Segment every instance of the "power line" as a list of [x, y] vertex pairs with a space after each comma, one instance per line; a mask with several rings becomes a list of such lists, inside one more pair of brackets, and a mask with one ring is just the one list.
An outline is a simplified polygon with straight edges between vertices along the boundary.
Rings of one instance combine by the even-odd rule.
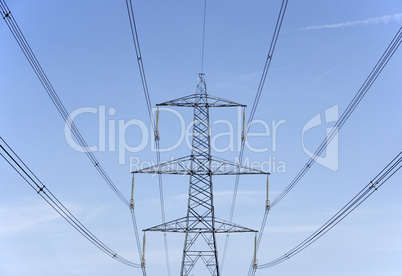
[[[159, 137], [159, 133], [157, 133], [157, 127], [154, 118], [153, 114], [151, 101], [147, 83], [145, 73], [140, 47], [139, 41], [138, 34], [135, 21], [133, 5], [132, 4], [132, 0], [126, 0], [126, 3], [132, 36], [137, 59], [142, 85], [147, 107], [148, 113], [150, 120], [151, 127], [155, 135], [155, 144], [157, 160], [157, 164], [160, 164], [161, 158], [160, 152]], [[163, 225], [166, 221], [165, 214], [162, 176], [161, 174], [158, 174], [159, 193], [160, 199], [160, 205], [162, 220]], [[164, 240], [165, 254], [167, 266], [167, 272], [170, 276], [170, 263], [169, 259], [167, 237], [166, 233], [164, 233]]]
[[137, 30], [134, 16], [134, 12], [132, 2], [132, 0], [126, 0], [126, 4], [130, 23], [131, 32], [132, 36], [138, 64], [144, 94], [148, 111], [148, 113], [153, 130], [157, 129], [156, 128], [153, 116], [152, 107], [148, 89], [148, 86], [145, 74], [144, 66], [143, 64], [141, 52]]
[[[332, 129], [327, 138], [322, 142], [320, 146], [316, 151], [314, 155], [302, 170], [291, 183], [285, 189], [272, 203], [269, 208], [271, 208], [277, 204], [297, 183], [304, 175], [313, 164], [320, 154], [325, 150], [327, 146], [337, 133], [349, 117], [358, 104], [362, 99], [390, 59], [394, 53], [401, 43], [401, 27], [398, 32], [393, 39], [380, 59], [368, 77], [338, 121]], [[267, 212], [270, 210], [266, 210], [261, 226], [261, 230], [265, 228]], [[251, 270], [253, 268], [251, 267], [248, 275], [255, 275], [255, 269]], [[258, 238], [258, 242], [260, 243], [262, 236], [262, 232], [260, 232]]]
[[101, 176], [113, 191], [126, 206], [129, 206], [129, 202], [119, 190], [103, 168], [100, 163], [91, 150], [74, 123], [71, 119], [66, 109], [52, 85], [28, 43], [7, 5], [4, 0], [0, 0], [0, 9], [3, 15], [3, 18], [13, 35], [39, 80], [44, 88], [61, 116], [84, 151], [87, 156], [90, 160]]
[[271, 208], [273, 207], [288, 194], [312, 166], [325, 149], [345, 123], [358, 105], [377, 78], [400, 45], [402, 40], [402, 27], [401, 27], [373, 69], [348, 106], [325, 139], [323, 141], [313, 155], [303, 167], [301, 170], [291, 182], [279, 196], [272, 201]]
[[274, 32], [266, 60], [263, 71], [257, 91], [257, 92], [251, 112], [250, 117], [248, 122], [248, 126], [252, 121], [256, 112], [258, 105], [262, 92], [266, 79], [272, 59], [272, 58], [276, 45], [279, 35], [280, 31], [283, 21], [287, 6], [288, 2], [288, 0], [283, 0], [281, 6]]
[[[73, 135], [101, 176], [113, 191], [126, 206], [130, 206], [128, 201], [113, 182], [90, 149], [76, 126], [69, 116], [67, 111], [53, 87], [28, 43], [7, 5], [3, 0], [0, 0], [0, 8], [3, 14], [3, 18], [34, 71], [61, 116], [71, 130]], [[136, 221], [133, 221], [134, 228], [136, 228]], [[136, 237], [138, 241], [138, 232], [136, 232]], [[132, 213], [132, 218], [135, 218]]]
[[131, 212], [133, 227], [134, 230], [137, 247], [138, 252], [140, 260], [141, 260], [141, 267], [143, 276], [147, 276], [146, 271], [145, 263], [142, 262], [142, 257], [141, 246], [140, 242], [139, 237], [135, 214], [134, 207], [134, 205], [131, 209], [130, 207]]
[[[268, 206], [265, 211], [259, 233], [258, 234], [256, 250], [258, 253], [259, 248], [263, 235], [265, 228], [266, 221], [269, 214], [270, 209]], [[247, 275], [249, 275], [250, 276], [255, 274], [254, 257], [256, 256], [253, 256], [253, 257], [250, 264], [249, 270]]]
[[206, 21], [206, 16], [207, 2], [206, 0], [204, 2], [204, 8], [203, 21], [203, 25], [202, 42], [202, 50], [201, 65], [201, 69], [200, 73], [203, 73], [204, 60], [204, 56], [205, 40]]
[[[269, 70], [273, 55], [279, 35], [280, 31], [282, 25], [288, 2], [288, 0], [283, 0], [281, 6], [278, 16], [275, 28], [267, 56], [262, 74], [250, 115], [247, 125], [245, 136], [248, 133], [250, 125], [255, 115], [260, 99], [266, 79]], [[234, 189], [229, 219], [230, 223], [233, 219], [233, 218], [237, 196], [238, 187], [239, 183], [239, 175], [237, 175], [235, 181]], [[223, 271], [224, 262], [226, 255], [229, 238], [229, 233], [226, 237], [221, 265]], [[239, 156], [239, 162], [241, 163], [243, 158], [245, 145], [245, 138], [241, 144], [241, 148]]]
[[306, 248], [317, 240], [330, 230], [341, 221], [361, 204], [396, 173], [402, 166], [402, 152], [399, 152], [395, 158], [379, 173], [354, 197], [339, 211], [330, 219], [316, 231], [307, 238], [302, 242], [282, 256], [267, 263], [258, 266], [258, 269], [261, 269], [271, 267], [289, 259]]
[[20, 158], [4, 140], [0, 136], [0, 147], [1, 151], [0, 154], [4, 159], [37, 193], [41, 197], [60, 215], [76, 230], [99, 249], [114, 259], [126, 265], [137, 268], [141, 267], [140, 265], [127, 260], [119, 255], [107, 246], [100, 240], [77, 219], [58, 199], [39, 179]]

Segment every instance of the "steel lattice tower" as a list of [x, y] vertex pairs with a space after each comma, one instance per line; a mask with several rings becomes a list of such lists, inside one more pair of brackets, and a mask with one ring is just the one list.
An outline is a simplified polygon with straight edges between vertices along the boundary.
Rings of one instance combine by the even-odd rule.
[[[205, 264], [209, 269], [212, 275], [219, 275], [215, 230], [215, 220], [213, 202], [213, 193], [211, 167], [210, 131], [209, 124], [209, 108], [207, 104], [207, 97], [206, 85], [204, 75], [200, 75], [199, 82], [197, 86], [194, 109], [193, 130], [191, 161], [190, 170], [191, 170], [190, 179], [187, 215], [186, 228], [193, 231], [187, 231], [184, 244], [181, 275], [188, 275], [198, 258], [202, 258]], [[205, 248], [201, 252], [199, 245], [195, 251], [195, 243], [199, 243], [201, 235], [207, 246], [200, 247]]]
[[[200, 258], [212, 276], [220, 276], [219, 270], [218, 255], [216, 240], [216, 233], [252, 232], [258, 231], [215, 218], [214, 214], [213, 193], [213, 186], [212, 175], [262, 174], [269, 175], [269, 173], [247, 167], [211, 156], [210, 137], [209, 111], [210, 107], [246, 107], [243, 105], [207, 94], [205, 78], [204, 74], [200, 74], [195, 94], [156, 105], [159, 106], [194, 107], [192, 147], [191, 155], [133, 172], [134, 173], [171, 174], [189, 175], [189, 191], [187, 215], [182, 218], [143, 230], [147, 231], [176, 232], [185, 233], [185, 237], [180, 276], [188, 276]], [[159, 134], [157, 129], [155, 137], [159, 140]]]

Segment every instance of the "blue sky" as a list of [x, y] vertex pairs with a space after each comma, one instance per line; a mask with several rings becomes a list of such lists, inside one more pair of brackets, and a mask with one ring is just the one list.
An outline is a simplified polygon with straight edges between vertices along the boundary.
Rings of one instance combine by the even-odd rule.
[[[311, 118], [334, 106], [343, 112], [400, 27], [402, 20], [402, 5], [400, 1], [357, 1], [290, 1], [269, 73], [255, 118], [264, 121], [272, 130], [273, 124], [282, 121], [275, 137], [250, 137], [250, 143], [257, 148], [269, 147], [269, 151], [260, 153], [247, 150], [244, 156], [261, 162], [271, 160], [271, 166], [285, 165], [285, 171], [271, 171], [271, 201], [285, 188], [308, 160], [302, 144], [302, 129]], [[6, 2], [69, 113], [80, 108], [96, 108], [97, 114], [81, 114], [75, 122], [89, 145], [99, 145], [99, 108], [105, 106], [107, 132], [116, 138], [115, 144], [106, 136], [106, 150], [94, 153], [120, 190], [129, 198], [131, 189], [130, 156], [143, 162], [154, 162], [156, 157], [150, 148], [150, 142], [139, 152], [127, 152], [123, 164], [119, 164], [119, 152], [110, 147], [111, 142], [118, 149], [118, 125], [133, 119], [149, 124], [124, 1], [20, 1]], [[121, 255], [138, 263], [129, 212], [101, 179], [85, 155], [72, 149], [65, 138], [64, 123], [43, 89], [4, 22], [0, 26], [0, 94], [0, 134], [51, 191], [102, 241]], [[280, 256], [310, 235], [345, 204], [383, 168], [401, 149], [402, 53], [399, 49], [340, 132], [337, 153], [338, 169], [333, 171], [317, 163], [284, 200], [271, 211], [258, 257], [260, 265]], [[105, 275], [130, 273], [140, 276], [140, 271], [123, 265], [111, 259], [85, 240], [60, 217], [4, 162], [0, 160], [0, 275]], [[257, 275], [361, 275], [400, 275], [402, 251], [402, 208], [400, 201], [402, 175], [400, 171], [354, 212], [326, 235], [297, 256], [275, 267], [257, 272]], [[251, 108], [264, 64], [281, 1], [222, 1], [208, 2], [206, 29], [204, 69], [209, 93], [246, 104]], [[153, 104], [194, 93], [201, 62], [203, 1], [135, 1], [134, 6], [145, 70]], [[256, 176], [241, 177], [234, 222], [258, 229], [264, 209], [265, 178]], [[144, 229], [161, 223], [157, 179], [146, 175], [136, 177], [136, 210], [139, 228]], [[250, 234], [232, 236], [222, 275], [245, 275], [252, 255], [254, 237]], [[164, 178], [166, 217], [171, 220], [185, 215], [188, 179], [169, 176]], [[147, 275], [166, 275], [163, 239], [159, 232], [147, 235]], [[217, 217], [228, 219], [234, 178], [216, 177], [214, 186]], [[161, 147], [168, 147], [178, 139], [180, 130], [178, 120], [169, 113], [161, 113]], [[172, 275], [179, 274], [183, 235], [168, 235]], [[311, 151], [316, 150], [333, 121], [307, 131], [304, 136], [304, 147]], [[211, 120], [232, 120], [236, 128], [236, 110], [211, 110]], [[130, 127], [123, 138], [132, 146], [139, 145], [143, 134], [139, 127]], [[161, 154], [163, 160], [188, 154], [188, 148], [181, 144], [177, 150]], [[213, 153], [233, 160], [238, 152]], [[218, 122], [212, 132], [218, 134], [228, 129]], [[188, 124], [192, 111], [180, 109]], [[217, 146], [224, 147], [229, 140], [217, 139]], [[255, 133], [263, 131], [261, 123], [250, 130]], [[223, 248], [224, 237], [219, 237], [218, 248]]]

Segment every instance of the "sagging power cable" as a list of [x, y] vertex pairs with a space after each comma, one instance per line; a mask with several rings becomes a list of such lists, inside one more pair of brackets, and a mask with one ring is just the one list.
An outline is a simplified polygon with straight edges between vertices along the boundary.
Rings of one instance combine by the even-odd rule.
[[341, 209], [323, 225], [317, 230], [302, 242], [282, 256], [273, 260], [269, 262], [258, 266], [257, 269], [261, 269], [271, 267], [276, 265], [287, 260], [300, 252], [305, 249], [325, 234], [335, 226], [347, 216], [383, 185], [387, 181], [402, 167], [402, 152], [399, 152], [395, 158], [383, 169], [354, 197]]
[[[126, 0], [126, 4], [130, 23], [131, 32], [133, 40], [138, 65], [144, 94], [151, 126], [152, 130], [155, 134], [155, 144], [157, 160], [157, 164], [159, 165], [161, 160], [159, 138], [159, 133], [157, 133], [157, 129], [156, 122], [154, 118], [150, 96], [147, 83], [139, 41], [138, 34], [135, 21], [133, 5], [132, 4], [132, 0]], [[159, 193], [160, 199], [160, 207], [162, 219], [162, 223], [165, 224], [166, 220], [165, 215], [165, 209], [162, 176], [161, 174], [158, 174]], [[170, 264], [168, 250], [168, 245], [166, 232], [164, 232], [164, 239], [165, 255], [167, 267], [167, 272], [169, 276], [170, 276]]]
[[375, 66], [346, 109], [342, 114], [337, 122], [325, 139], [322, 142], [311, 158], [307, 162], [296, 176], [278, 197], [274, 199], [271, 205], [271, 208], [275, 206], [288, 194], [307, 172], [312, 166], [327, 147], [327, 146], [337, 134], [361, 101], [393, 55], [400, 45], [402, 40], [402, 27], [401, 27]]
[[[272, 203], [269, 208], [271, 208], [277, 204], [300, 180], [308, 170], [309, 170], [316, 160], [335, 136], [339, 130], [343, 125], [357, 106], [372, 85], [387, 63], [401, 43], [402, 35], [401, 31], [402, 27], [399, 30], [368, 77], [363, 84], [346, 109], [328, 135], [326, 139], [321, 143], [320, 147], [316, 150], [315, 154], [303, 168], [295, 178], [285, 189]], [[266, 220], [267, 219], [263, 219], [261, 229], [265, 229]], [[255, 275], [255, 268], [250, 270], [248, 275]], [[262, 237], [262, 232], [260, 232], [258, 239], [258, 247]]]
[[[265, 229], [265, 225], [269, 214], [270, 208], [266, 208], [263, 218], [259, 233], [258, 234], [256, 250], [257, 253], [259, 249], [259, 248], [263, 235]], [[257, 267], [254, 263], [255, 259], [255, 256], [253, 256], [253, 257], [250, 264], [248, 274], [247, 274], [248, 276], [252, 275], [253, 276]]]
[[126, 265], [137, 268], [141, 267], [140, 265], [127, 260], [119, 255], [100, 240], [77, 219], [59, 200], [39, 179], [20, 158], [6, 142], [0, 136], [0, 154], [4, 159], [37, 193], [41, 197], [61, 216], [77, 231], [98, 248], [106, 254], [116, 260]]
[[44, 71], [31, 48], [8, 7], [4, 0], [0, 0], [0, 8], [3, 18], [13, 35], [28, 61], [56, 108], [68, 127], [71, 129], [73, 135], [85, 153], [99, 173], [112, 190], [126, 206], [129, 206], [129, 202], [113, 182], [101, 165], [100, 163], [91, 150], [74, 123], [69, 116], [69, 114], [66, 109]]
[[205, 39], [206, 21], [206, 17], [207, 1], [205, 0], [204, 2], [204, 6], [203, 23], [202, 41], [202, 47], [201, 64], [201, 69], [200, 73], [203, 73], [204, 61], [204, 57], [205, 43]]
[[[257, 91], [247, 124], [245, 136], [248, 132], [252, 121], [253, 121], [260, 99], [267, 76], [269, 70], [273, 55], [277, 42], [282, 25], [286, 10], [288, 2], [288, 0], [283, 0], [281, 6], [278, 16], [275, 28], [265, 63], [259, 84]], [[234, 190], [232, 200], [230, 213], [229, 217], [229, 221], [232, 222], [235, 209], [235, 207], [239, 182], [239, 175], [237, 175], [235, 181]], [[223, 268], [227, 250], [229, 238], [229, 234], [227, 234], [224, 247], [221, 264], [221, 272]], [[241, 163], [243, 158], [245, 145], [245, 139], [243, 139], [241, 143], [241, 148], [239, 156], [239, 162]], [[262, 239], [259, 236], [258, 240]]]
[[[113, 182], [90, 149], [76, 126], [69, 116], [67, 111], [45, 73], [23, 34], [4, 0], [0, 0], [0, 8], [3, 15], [3, 18], [8, 26], [17, 42], [40, 81], [49, 96], [68, 127], [71, 129], [73, 135], [101, 176], [113, 191], [126, 206], [130, 206], [128, 201]], [[136, 232], [137, 239], [138, 241], [138, 232]], [[132, 218], [136, 216], [132, 216]]]

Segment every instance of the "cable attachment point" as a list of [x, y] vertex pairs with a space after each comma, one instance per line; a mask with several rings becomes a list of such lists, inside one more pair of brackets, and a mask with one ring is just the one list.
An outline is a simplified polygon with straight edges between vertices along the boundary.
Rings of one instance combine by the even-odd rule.
[[270, 208], [269, 193], [269, 177], [267, 174], [266, 189], [266, 210], [269, 210]]
[[253, 265], [253, 269], [257, 269], [258, 264], [257, 255], [257, 233], [255, 233], [254, 246], [254, 252]]
[[266, 209], [266, 210], [270, 210], [270, 202], [268, 199], [266, 202], [266, 207], [265, 205]]

